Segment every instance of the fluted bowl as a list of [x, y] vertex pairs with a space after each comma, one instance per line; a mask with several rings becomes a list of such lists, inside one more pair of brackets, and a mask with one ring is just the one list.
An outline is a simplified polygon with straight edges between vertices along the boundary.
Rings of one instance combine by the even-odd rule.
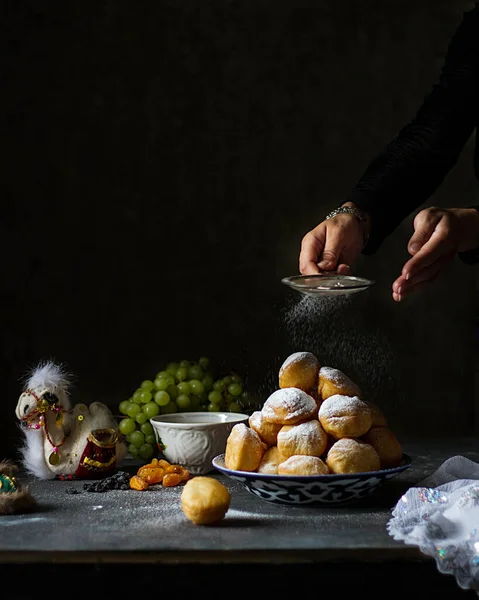
[[155, 416], [149, 420], [153, 427], [160, 452], [171, 464], [179, 464], [187, 468], [192, 475], [204, 475], [213, 470], [212, 459], [216, 456], [225, 452], [227, 439], [234, 425], [243, 422], [248, 423], [248, 415], [243, 413], [223, 412], [181, 412]]

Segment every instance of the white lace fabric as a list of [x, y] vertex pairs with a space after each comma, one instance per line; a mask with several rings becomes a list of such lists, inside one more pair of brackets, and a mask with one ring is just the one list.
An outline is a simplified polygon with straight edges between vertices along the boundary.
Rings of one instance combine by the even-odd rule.
[[453, 575], [461, 588], [474, 590], [479, 597], [479, 464], [461, 456], [454, 456], [445, 461], [435, 472], [422, 481], [415, 487], [410, 488], [399, 500], [393, 510], [387, 526], [388, 531], [393, 538], [404, 543], [418, 546], [423, 553], [434, 558], [440, 573]]

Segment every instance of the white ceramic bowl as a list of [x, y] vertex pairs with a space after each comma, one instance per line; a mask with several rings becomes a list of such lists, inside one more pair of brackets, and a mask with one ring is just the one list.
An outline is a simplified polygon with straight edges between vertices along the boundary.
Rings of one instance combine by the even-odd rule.
[[227, 439], [234, 425], [242, 422], [247, 423], [249, 416], [243, 413], [223, 412], [184, 412], [161, 415], [151, 418], [150, 421], [154, 429], [159, 448], [166, 459], [173, 464], [179, 464], [186, 467], [192, 475], [202, 475], [214, 470], [212, 459], [216, 456], [225, 452]]

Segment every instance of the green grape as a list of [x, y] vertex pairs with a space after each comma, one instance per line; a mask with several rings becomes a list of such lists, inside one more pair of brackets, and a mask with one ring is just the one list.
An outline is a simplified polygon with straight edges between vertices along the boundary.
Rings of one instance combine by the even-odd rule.
[[144, 422], [140, 427], [141, 432], [146, 436], [151, 434], [155, 432], [154, 431], [153, 426], [148, 422]]
[[136, 429], [136, 425], [134, 420], [132, 418], [126, 417], [128, 418], [123, 418], [119, 423], [118, 427], [120, 432], [124, 435], [126, 435], [130, 434]]
[[188, 368], [186, 367], [179, 367], [177, 371], [175, 376], [178, 381], [186, 381], [186, 380], [188, 376]]
[[144, 412], [141, 412], [136, 415], [135, 420], [139, 425], [141, 425], [148, 421], [148, 417], [147, 416]]
[[220, 407], [218, 404], [210, 402], [207, 407], [207, 410], [210, 412], [218, 412], [220, 411]]
[[156, 375], [156, 378], [171, 378], [171, 374], [167, 371], [165, 370], [161, 370], [163, 371], [159, 371]]
[[141, 431], [137, 430], [131, 434], [130, 438], [131, 442], [135, 447], [140, 448], [145, 441], [145, 437], [143, 433]]
[[151, 401], [143, 406], [143, 412], [147, 417], [149, 419], [156, 416], [160, 413], [160, 409], [157, 403], [153, 401]]
[[219, 392], [223, 392], [226, 387], [226, 385], [224, 381], [222, 380], [216, 380], [213, 385], [213, 389], [219, 391]]
[[207, 357], [203, 356], [199, 358], [198, 363], [203, 370], [205, 370], [208, 368], [209, 364], [209, 360]]
[[230, 375], [229, 375], [225, 377], [224, 376], [223, 381], [226, 387], [230, 385], [234, 381], [232, 376]]
[[188, 369], [188, 379], [193, 380], [201, 380], [204, 376], [204, 372], [200, 365], [191, 365]]
[[132, 444], [131, 443], [128, 447], [128, 450], [130, 454], [133, 458], [137, 457], [138, 453], [138, 448]]
[[238, 403], [234, 402], [231, 402], [228, 406], [228, 410], [229, 412], [240, 413], [241, 411], [241, 407]]
[[188, 395], [180, 393], [177, 398], [176, 400], [176, 404], [179, 410], [182, 411], [186, 411], [189, 409], [191, 402], [190, 403], [190, 398]]
[[154, 386], [156, 390], [160, 390], [162, 391], [166, 390], [168, 386], [172, 383], [172, 378], [161, 377], [157, 377], [154, 382]]
[[126, 442], [129, 443], [131, 442], [131, 434], [129, 434], [125, 436]]
[[177, 407], [174, 401], [170, 399], [170, 402], [166, 405], [161, 407], [161, 414], [167, 414], [174, 413], [178, 412]]
[[190, 382], [186, 381], [183, 381], [177, 384], [177, 388], [180, 393], [181, 394], [190, 395], [192, 392], [192, 386]]
[[154, 433], [153, 433], [145, 436], [145, 443], [153, 445], [157, 444], [156, 443], [156, 437]]
[[168, 387], [166, 391], [169, 395], [172, 400], [175, 400], [177, 397], [179, 393], [177, 386], [174, 384], [169, 386]]
[[232, 382], [237, 383], [243, 384], [241, 383], [243, 383], [242, 377], [237, 374], [232, 374], [231, 376]]
[[132, 398], [133, 402], [138, 403], [142, 402], [141, 401], [141, 396], [143, 391], [142, 389], [138, 389], [133, 393]]
[[141, 409], [140, 405], [132, 402], [128, 408], [127, 415], [133, 419], [135, 418], [137, 414], [141, 412], [142, 409]]
[[179, 364], [179, 368], [186, 368], [188, 369], [190, 365], [191, 364], [189, 360], [181, 360]]
[[235, 397], [240, 396], [243, 390], [241, 383], [237, 382], [232, 382], [228, 387], [228, 393]]
[[208, 374], [206, 374], [203, 379], [202, 381], [204, 388], [207, 391], [211, 391], [209, 390], [213, 389], [214, 381], [212, 375]]
[[179, 364], [176, 362], [171, 362], [167, 364], [166, 370], [171, 376], [175, 376], [177, 371], [179, 367]]
[[141, 403], [145, 404], [151, 401], [152, 397], [152, 395], [151, 391], [147, 390], [142, 390], [140, 397]]
[[125, 400], [119, 403], [119, 410], [121, 414], [127, 415], [128, 414], [127, 411], [128, 407], [133, 403], [129, 400]]
[[170, 395], [165, 391], [160, 390], [155, 394], [154, 399], [154, 400], [158, 406], [166, 406], [170, 401]]
[[204, 391], [204, 386], [202, 382], [198, 379], [191, 379], [189, 383], [192, 393], [199, 395], [203, 393]]
[[222, 393], [217, 390], [212, 390], [212, 391], [208, 393], [208, 399], [210, 403], [218, 405], [220, 404], [223, 398]]
[[141, 383], [140, 388], [146, 390], [151, 391], [154, 386], [154, 385], [153, 381], [149, 380], [145, 380]]
[[145, 443], [140, 447], [138, 452], [139, 456], [143, 459], [149, 459], [153, 457], [155, 453], [155, 449], [153, 445]]

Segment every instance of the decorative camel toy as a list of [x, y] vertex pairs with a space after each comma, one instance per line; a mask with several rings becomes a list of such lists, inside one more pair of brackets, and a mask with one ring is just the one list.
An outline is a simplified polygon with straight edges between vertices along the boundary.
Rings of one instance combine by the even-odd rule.
[[79, 404], [71, 405], [69, 388], [72, 381], [64, 367], [51, 361], [46, 361], [33, 369], [19, 398], [16, 408], [16, 416], [21, 424], [24, 440], [21, 452], [23, 466], [28, 473], [40, 479], [97, 479], [111, 475], [122, 463], [127, 453], [126, 446], [118, 429], [117, 423], [110, 409], [102, 402], [93, 402], [89, 405]]

